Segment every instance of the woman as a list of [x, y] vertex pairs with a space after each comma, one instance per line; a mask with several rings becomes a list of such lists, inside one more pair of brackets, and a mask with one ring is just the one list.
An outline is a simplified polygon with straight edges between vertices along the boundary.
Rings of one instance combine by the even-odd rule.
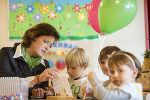
[[[29, 83], [32, 88], [29, 89], [29, 99], [32, 94], [32, 90], [40, 88], [40, 91], [46, 87], [47, 87], [48, 83], [47, 81], [50, 77], [52, 79], [56, 77], [58, 72], [57, 69], [53, 68], [50, 68], [48, 61], [42, 58], [49, 50], [53, 45], [55, 41], [59, 40], [60, 36], [59, 34], [53, 26], [49, 24], [45, 23], [40, 23], [42, 24], [38, 24], [29, 29], [25, 32], [21, 43], [17, 43], [12, 47], [3, 47], [0, 51], [0, 77], [14, 77], [27, 78], [33, 80]], [[39, 83], [41, 84], [36, 84]]]

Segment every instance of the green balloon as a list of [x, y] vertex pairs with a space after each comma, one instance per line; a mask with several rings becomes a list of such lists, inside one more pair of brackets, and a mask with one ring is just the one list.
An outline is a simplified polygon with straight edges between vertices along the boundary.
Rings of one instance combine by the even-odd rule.
[[137, 8], [136, 0], [101, 0], [98, 10], [98, 15], [100, 28], [103, 33], [107, 33], [109, 34], [114, 32], [128, 25], [134, 18], [136, 14]]

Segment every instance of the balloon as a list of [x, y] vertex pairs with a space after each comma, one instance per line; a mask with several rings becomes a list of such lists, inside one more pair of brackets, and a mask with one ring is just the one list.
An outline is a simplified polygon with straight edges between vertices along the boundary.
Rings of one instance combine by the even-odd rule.
[[136, 14], [137, 8], [136, 0], [101, 0], [98, 10], [98, 15], [100, 28], [102, 32], [107, 33], [111, 33], [116, 31], [124, 27], [130, 23], [134, 18]]
[[90, 25], [96, 32], [101, 33], [101, 32], [98, 20], [98, 8], [101, 0], [94, 0], [90, 3], [89, 8], [87, 12], [88, 21]]
[[62, 59], [58, 59], [58, 61], [56, 63], [56, 68], [60, 70], [63, 70], [65, 67], [65, 63]]

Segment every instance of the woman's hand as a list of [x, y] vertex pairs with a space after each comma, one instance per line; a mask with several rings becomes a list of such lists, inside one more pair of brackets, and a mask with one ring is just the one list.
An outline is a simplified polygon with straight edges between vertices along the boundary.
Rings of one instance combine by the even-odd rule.
[[37, 88], [39, 89], [33, 89], [32, 92], [32, 97], [34, 98], [38, 97], [43, 98], [44, 96], [45, 90], [41, 88]]
[[49, 79], [54, 80], [52, 79], [57, 78], [57, 75], [59, 71], [55, 68], [48, 68], [44, 70], [39, 76], [35, 76], [33, 80], [31, 81], [30, 82], [29, 88], [32, 87], [34, 86], [32, 85], [38, 84], [40, 82], [48, 81]]
[[55, 68], [48, 68], [44, 70], [39, 76], [39, 81], [42, 82], [50, 80], [48, 79], [54, 80], [52, 79], [57, 78], [57, 75], [59, 71]]

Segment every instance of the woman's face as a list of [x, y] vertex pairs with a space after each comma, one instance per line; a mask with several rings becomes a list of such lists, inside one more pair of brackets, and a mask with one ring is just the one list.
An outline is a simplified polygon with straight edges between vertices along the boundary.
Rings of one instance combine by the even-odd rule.
[[31, 57], [41, 57], [45, 55], [49, 50], [49, 47], [50, 49], [53, 45], [55, 41], [55, 38], [51, 36], [41, 36], [37, 38], [33, 41], [32, 42], [29, 48], [28, 47], [29, 52], [28, 52]]

